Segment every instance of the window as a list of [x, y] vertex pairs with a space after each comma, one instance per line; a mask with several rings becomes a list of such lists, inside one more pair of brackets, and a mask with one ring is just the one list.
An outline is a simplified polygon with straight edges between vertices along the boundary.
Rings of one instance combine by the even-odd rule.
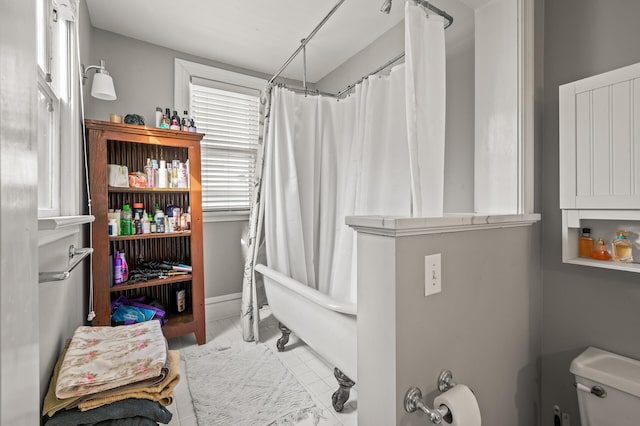
[[240, 93], [236, 91], [223, 90], [194, 82], [195, 77], [190, 84], [191, 112], [199, 131], [204, 134], [201, 144], [202, 204], [205, 211], [238, 211], [249, 210], [251, 204], [252, 190], [254, 182], [256, 157], [259, 133], [259, 93]]
[[[72, 54], [75, 41], [70, 30], [72, 24], [58, 15], [57, 11], [50, 0], [37, 0], [37, 51], [38, 77], [37, 110], [38, 170], [38, 217], [58, 216], [62, 213], [71, 213], [74, 208], [69, 201], [75, 198], [69, 192], [75, 189], [69, 180], [73, 178], [71, 171], [76, 169], [68, 163], [77, 160], [69, 155], [71, 138], [77, 125], [72, 119], [72, 95], [74, 91], [71, 78], [73, 66], [76, 62]], [[69, 173], [60, 173], [64, 169]]]
[[255, 164], [260, 133], [259, 112], [261, 91], [266, 84], [265, 80], [196, 63], [175, 59], [175, 93], [176, 107], [180, 110], [188, 110], [194, 119], [199, 132], [205, 134], [201, 143], [201, 166], [203, 211], [213, 212], [218, 215], [230, 212], [246, 214], [250, 208], [255, 176]]

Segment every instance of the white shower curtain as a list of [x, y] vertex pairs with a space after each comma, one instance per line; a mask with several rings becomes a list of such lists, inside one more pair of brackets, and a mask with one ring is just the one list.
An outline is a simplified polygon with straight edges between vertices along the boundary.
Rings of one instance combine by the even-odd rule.
[[[273, 87], [270, 116], [266, 132], [261, 200], [264, 205], [264, 230], [268, 266], [324, 293], [341, 300], [356, 301], [354, 233], [345, 223], [345, 217], [353, 215], [441, 216], [443, 203], [445, 82], [444, 21], [439, 17], [428, 17], [422, 7], [407, 1], [405, 8], [406, 63], [393, 68], [388, 76], [371, 76], [356, 87], [355, 93], [344, 99], [297, 94], [283, 87]], [[242, 299], [255, 295], [245, 287]], [[255, 305], [253, 319], [258, 317]]]

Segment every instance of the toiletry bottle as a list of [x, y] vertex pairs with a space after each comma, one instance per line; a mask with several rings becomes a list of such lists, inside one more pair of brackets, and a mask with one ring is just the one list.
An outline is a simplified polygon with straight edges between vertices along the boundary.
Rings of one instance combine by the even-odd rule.
[[146, 187], [148, 188], [152, 188], [155, 186], [153, 169], [150, 158], [147, 158], [144, 168], [145, 176], [146, 174], [147, 183]]
[[113, 261], [113, 284], [115, 285], [120, 284], [123, 282], [122, 277], [122, 260], [119, 252], [117, 250], [116, 252]]
[[612, 243], [612, 257], [615, 262], [622, 263], [629, 263], [633, 262], [632, 250], [632, 246], [631, 242], [628, 238], [627, 239], [628, 235], [627, 231], [621, 230], [616, 231], [616, 237]]
[[187, 174], [187, 170], [185, 166], [185, 163], [180, 162], [178, 168], [178, 188], [187, 188], [188, 177]]
[[133, 235], [132, 228], [132, 213], [128, 204], [124, 204], [121, 214], [120, 227], [120, 235]]
[[171, 177], [171, 187], [174, 188], [178, 188], [179, 179], [179, 175], [178, 171], [180, 162], [179, 160], [172, 160]]
[[182, 285], [183, 284], [178, 284], [175, 295], [176, 301], [176, 313], [180, 313], [184, 311], [186, 307], [186, 292]]
[[143, 216], [141, 220], [142, 226], [142, 233], [145, 234], [150, 234], [151, 232], [150, 223], [146, 209], [143, 213]]
[[181, 225], [180, 227], [181, 221], [181, 214], [182, 216], [181, 209], [178, 207], [174, 207], [173, 210], [173, 224], [174, 222], [173, 228], [174, 232], [178, 232], [182, 230]]
[[579, 257], [584, 258], [590, 258], [594, 247], [594, 243], [593, 239], [590, 235], [591, 229], [586, 227], [582, 229], [582, 235], [578, 241], [578, 253]]
[[189, 132], [197, 132], [197, 129], [195, 124], [194, 119], [190, 119]]
[[157, 233], [157, 224], [154, 218], [151, 214], [149, 214], [148, 219], [148, 220], [150, 224], [150, 233]]
[[165, 220], [165, 216], [161, 209], [156, 212], [157, 233], [165, 233], [166, 231]]
[[161, 188], [167, 188], [168, 186], [168, 178], [166, 166], [166, 162], [164, 160], [160, 160], [160, 166], [158, 170], [158, 187]]
[[139, 213], [137, 212], [135, 213], [134, 222], [134, 234], [137, 235], [141, 234], [143, 233], [142, 228], [142, 224]]
[[606, 244], [602, 238], [599, 238], [597, 242], [596, 246], [591, 256], [593, 259], [600, 260], [609, 260], [612, 258], [607, 250]]
[[156, 107], [155, 116], [155, 126], [159, 128], [160, 126], [161, 128], [162, 115], [163, 115], [161, 107]]
[[173, 115], [171, 118], [171, 124], [170, 129], [173, 130], [180, 130], [180, 119], [177, 113], [177, 111], [175, 111], [174, 110]]
[[189, 161], [190, 160], [188, 160], [184, 162], [184, 166], [186, 170], [185, 172], [187, 175], [187, 188], [191, 188], [191, 167]]
[[118, 234], [118, 224], [116, 220], [117, 219], [112, 218], [110, 219], [109, 220], [109, 236], [117, 236]]
[[186, 131], [188, 131], [189, 125], [188, 111], [186, 110], [185, 109], [181, 122], [181, 130]]
[[161, 120], [159, 128], [168, 129], [170, 128], [170, 121], [169, 117], [165, 114], [163, 114]]
[[126, 282], [128, 279], [129, 272], [128, 265], [126, 261], [125, 254], [124, 252], [120, 252], [121, 261], [122, 269], [121, 267], [122, 273], [122, 282]]

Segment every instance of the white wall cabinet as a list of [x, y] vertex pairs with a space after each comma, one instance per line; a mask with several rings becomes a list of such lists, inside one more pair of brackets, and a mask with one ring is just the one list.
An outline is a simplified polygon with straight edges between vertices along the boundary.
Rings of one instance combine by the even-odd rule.
[[601, 237], [609, 244], [614, 237], [614, 228], [631, 230], [630, 238], [634, 244], [634, 259], [640, 260], [639, 237], [636, 228], [640, 229], [640, 63], [559, 86], [560, 206], [563, 211], [563, 262], [640, 272], [640, 264], [621, 265], [613, 262], [595, 261], [577, 258], [577, 240], [580, 235], [580, 227], [598, 227], [592, 231], [595, 238]]

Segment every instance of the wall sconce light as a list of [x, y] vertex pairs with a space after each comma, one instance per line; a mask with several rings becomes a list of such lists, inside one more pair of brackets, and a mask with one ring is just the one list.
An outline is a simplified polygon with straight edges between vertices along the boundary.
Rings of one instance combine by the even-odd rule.
[[85, 68], [82, 64], [82, 71], [83, 85], [88, 77], [88, 71], [95, 70], [94, 78], [92, 84], [91, 95], [97, 99], [108, 100], [116, 100], [117, 98], [114, 86], [113, 80], [109, 73], [105, 68], [105, 61], [101, 59], [100, 61], [100, 65], [92, 65]]

